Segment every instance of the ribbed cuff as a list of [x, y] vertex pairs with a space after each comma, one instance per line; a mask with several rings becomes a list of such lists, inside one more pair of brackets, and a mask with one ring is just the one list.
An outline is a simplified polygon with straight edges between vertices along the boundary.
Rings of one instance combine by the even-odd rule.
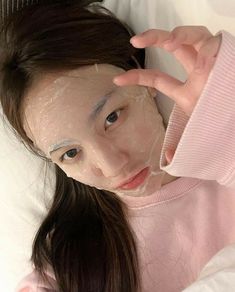
[[[168, 127], [161, 155], [160, 165], [161, 169], [175, 176], [185, 176], [217, 181], [228, 186], [235, 186], [235, 124], [235, 39], [229, 32], [221, 31], [222, 35], [222, 40], [216, 61], [201, 95], [189, 119], [176, 104], [169, 120]], [[165, 151], [169, 148], [177, 149], [170, 165], [166, 165], [165, 156]]]

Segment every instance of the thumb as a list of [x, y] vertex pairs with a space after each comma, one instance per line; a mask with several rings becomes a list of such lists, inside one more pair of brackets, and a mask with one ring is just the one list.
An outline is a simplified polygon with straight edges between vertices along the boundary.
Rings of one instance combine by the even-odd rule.
[[168, 164], [170, 164], [173, 158], [175, 152], [176, 151], [172, 149], [168, 149], [167, 151], [166, 149], [165, 156]]

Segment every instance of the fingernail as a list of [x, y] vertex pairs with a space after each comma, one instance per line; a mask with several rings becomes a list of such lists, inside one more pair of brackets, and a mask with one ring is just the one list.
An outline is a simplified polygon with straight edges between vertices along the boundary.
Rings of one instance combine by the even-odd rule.
[[138, 39], [139, 35], [137, 35], [135, 36], [130, 39], [130, 43], [134, 46], [138, 46], [139, 44], [138, 43]]
[[143, 33], [139, 34], [137, 34], [131, 37], [130, 42], [134, 41], [139, 38], [139, 37], [143, 35]]
[[113, 78], [113, 83], [117, 84], [115, 85], [120, 85], [121, 83], [119, 78], [118, 77], [114, 77], [116, 78]]
[[130, 40], [131, 45], [133, 42], [134, 41], [136, 40], [134, 38], [136, 37], [132, 37]]

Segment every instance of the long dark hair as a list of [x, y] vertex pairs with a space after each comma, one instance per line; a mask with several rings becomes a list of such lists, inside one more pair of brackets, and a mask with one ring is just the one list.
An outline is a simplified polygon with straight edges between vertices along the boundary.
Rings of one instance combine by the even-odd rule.
[[[10, 15], [1, 23], [0, 46], [0, 98], [4, 114], [16, 135], [29, 151], [39, 156], [47, 162], [51, 162], [40, 153], [40, 149], [35, 148], [32, 141], [26, 134], [22, 125], [23, 117], [23, 101], [27, 91], [40, 73], [55, 72], [75, 69], [82, 66], [98, 63], [105, 63], [118, 66], [126, 70], [136, 67], [135, 59], [144, 67], [144, 51], [135, 49], [130, 45], [129, 40], [132, 35], [132, 31], [107, 10], [93, 1], [51, 1], [47, 0], [24, 8]], [[54, 271], [59, 291], [68, 292], [134, 292], [140, 291], [140, 278], [137, 249], [135, 235], [128, 222], [128, 208], [116, 194], [88, 186], [66, 176], [62, 169], [55, 165], [56, 185], [53, 202], [34, 239], [31, 259], [39, 275], [46, 281], [45, 269], [49, 264]]]

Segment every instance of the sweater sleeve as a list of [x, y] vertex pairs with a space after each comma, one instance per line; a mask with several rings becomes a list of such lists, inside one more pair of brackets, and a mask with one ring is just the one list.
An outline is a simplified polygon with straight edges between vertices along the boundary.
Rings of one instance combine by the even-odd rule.
[[43, 281], [42, 279], [36, 270], [33, 270], [32, 272], [22, 279], [15, 289], [15, 292], [54, 292], [58, 291], [58, 287], [54, 276], [53, 273], [48, 270], [46, 271], [48, 282]]
[[[222, 40], [215, 64], [209, 76], [206, 84], [190, 117], [185, 114], [176, 103], [170, 117], [161, 153], [160, 164], [160, 168], [170, 174], [175, 176], [192, 177], [207, 180], [215, 180], [222, 185], [229, 187], [235, 188], [235, 37], [226, 31], [221, 31], [222, 36]], [[165, 152], [167, 148], [176, 149], [174, 156], [170, 164], [166, 165]]]

